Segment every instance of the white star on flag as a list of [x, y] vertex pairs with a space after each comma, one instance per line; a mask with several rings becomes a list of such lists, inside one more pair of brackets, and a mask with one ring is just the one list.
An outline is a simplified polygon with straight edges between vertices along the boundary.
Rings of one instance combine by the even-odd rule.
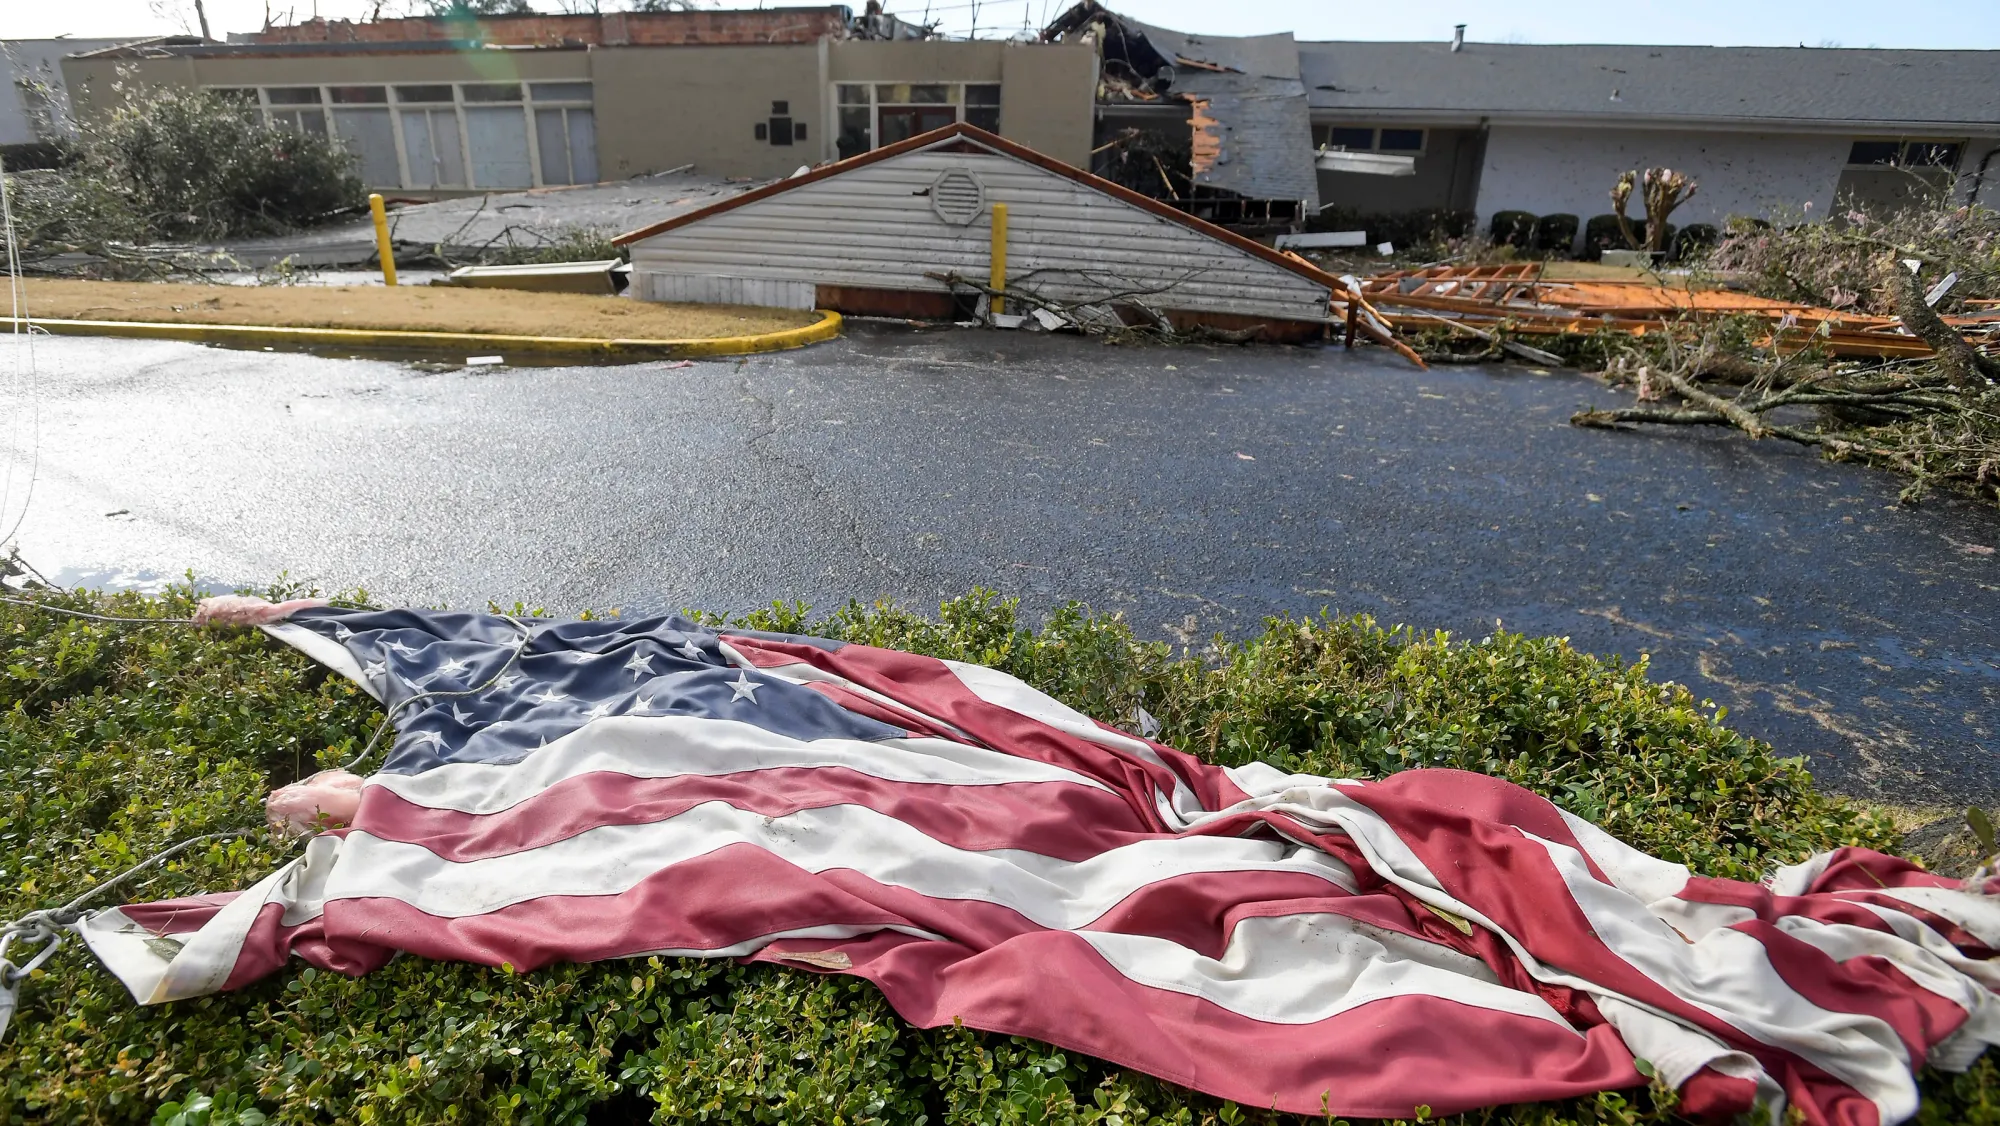
[[750, 680], [747, 675], [747, 670], [739, 670], [739, 676], [735, 681], [727, 682], [733, 691], [731, 702], [743, 699], [756, 703], [755, 692], [762, 686]]
[[472, 713], [465, 711], [454, 703], [451, 707], [452, 715], [455, 721], [462, 725], [469, 725], [470, 720], [473, 718]]
[[608, 701], [602, 701], [585, 711], [585, 715], [591, 718], [602, 718], [611, 714], [614, 709], [612, 703]]
[[364, 667], [363, 671], [366, 678], [370, 680], [381, 679], [386, 673], [386, 664], [382, 662], [369, 662]]
[[543, 704], [551, 703], [567, 699], [568, 695], [555, 691], [553, 687], [549, 687], [539, 694], [528, 698]]
[[623, 667], [632, 674], [635, 681], [643, 675], [650, 675], [654, 672], [651, 663], [652, 659], [650, 655], [636, 650]]
[[675, 650], [690, 660], [705, 660], [705, 652], [690, 638]]
[[335, 639], [339, 642], [344, 644], [354, 636], [353, 631], [341, 624], [336, 623], [333, 628]]
[[498, 676], [493, 683], [493, 687], [504, 691], [509, 689], [521, 680], [521, 674], [508, 672]]
[[405, 656], [414, 656], [418, 651], [414, 648], [407, 645], [399, 641], [391, 641], [386, 646], [387, 649], [400, 655]]
[[461, 658], [453, 657], [442, 664], [436, 671], [437, 676], [455, 675], [466, 671], [469, 667], [469, 663]]
[[439, 748], [443, 748], [443, 739], [441, 733], [434, 731], [420, 731], [413, 733], [410, 737], [410, 746], [428, 745]]
[[652, 706], [653, 696], [637, 696], [630, 711], [636, 713], [641, 713], [650, 711]]

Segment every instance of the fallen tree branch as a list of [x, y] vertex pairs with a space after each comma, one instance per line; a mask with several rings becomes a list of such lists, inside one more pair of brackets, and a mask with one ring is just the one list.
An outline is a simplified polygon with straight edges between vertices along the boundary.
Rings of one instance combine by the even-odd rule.
[[1926, 301], [1918, 273], [1904, 266], [1900, 259], [1893, 257], [1884, 260], [1883, 267], [1903, 326], [1930, 345], [1937, 354], [1939, 362], [1955, 384], [1963, 388], [1983, 388], [1989, 380], [2000, 379], [2000, 364], [1983, 355], [1966, 342], [1958, 332], [1946, 325]]
[[1684, 398], [1718, 414], [1730, 423], [1743, 430], [1753, 439], [1760, 440], [1771, 433], [1771, 429], [1751, 411], [1734, 402], [1706, 392], [1679, 374], [1667, 369], [1660, 369], [1657, 373], [1660, 379]]

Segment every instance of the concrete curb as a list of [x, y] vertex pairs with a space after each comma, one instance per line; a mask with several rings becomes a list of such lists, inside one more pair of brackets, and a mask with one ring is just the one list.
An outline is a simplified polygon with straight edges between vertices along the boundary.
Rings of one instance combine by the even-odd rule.
[[[236, 347], [342, 347], [384, 351], [516, 356], [541, 360], [570, 358], [592, 362], [617, 362], [750, 354], [791, 349], [838, 337], [842, 323], [840, 314], [822, 309], [819, 322], [804, 327], [756, 335], [672, 340], [565, 338], [559, 337], [358, 329], [299, 328], [159, 322], [29, 319], [28, 324], [54, 335], [91, 335], [186, 341]], [[22, 322], [0, 315], [0, 328], [17, 331]]]

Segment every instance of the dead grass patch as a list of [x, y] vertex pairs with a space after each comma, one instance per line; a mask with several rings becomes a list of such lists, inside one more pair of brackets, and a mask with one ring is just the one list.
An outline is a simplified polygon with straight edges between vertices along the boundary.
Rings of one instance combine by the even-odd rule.
[[503, 334], [588, 339], [676, 340], [759, 334], [807, 326], [819, 318], [813, 312], [736, 306], [662, 304], [612, 297], [434, 286], [380, 287], [250, 286], [32, 279], [26, 282], [27, 309], [36, 318]]

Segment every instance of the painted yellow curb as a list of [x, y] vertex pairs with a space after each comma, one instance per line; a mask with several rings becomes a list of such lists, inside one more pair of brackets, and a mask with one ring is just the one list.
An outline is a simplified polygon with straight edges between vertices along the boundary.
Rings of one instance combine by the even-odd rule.
[[[842, 323], [839, 313], [821, 310], [819, 322], [803, 327], [755, 335], [669, 340], [577, 338], [493, 334], [124, 321], [32, 319], [33, 327], [58, 335], [88, 335], [177, 340], [229, 346], [342, 347], [395, 351], [443, 352], [476, 355], [515, 355], [601, 361], [627, 361], [749, 354], [791, 349], [838, 337]], [[21, 323], [10, 317], [0, 317], [0, 325], [13, 330]]]

